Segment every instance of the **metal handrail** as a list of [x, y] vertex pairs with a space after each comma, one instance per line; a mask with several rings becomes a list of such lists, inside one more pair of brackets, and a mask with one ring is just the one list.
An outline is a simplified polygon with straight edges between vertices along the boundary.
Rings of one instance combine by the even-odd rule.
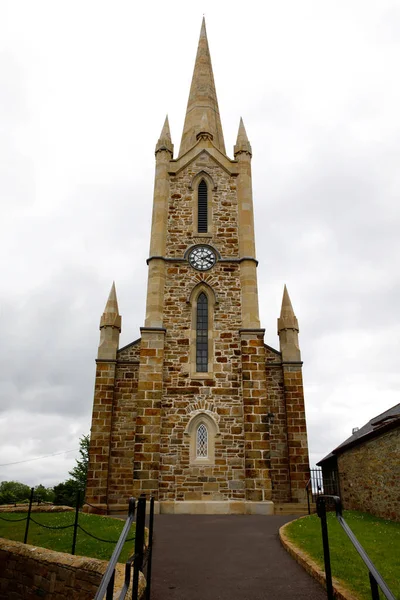
[[373, 563], [345, 520], [342, 515], [342, 505], [340, 497], [336, 496], [332, 496], [335, 506], [336, 516], [340, 524], [355, 548], [374, 579], [381, 589], [383, 593], [388, 600], [397, 600], [393, 594], [378, 571]]
[[349, 526], [346, 522], [342, 515], [342, 503], [340, 497], [332, 495], [323, 495], [319, 497], [319, 501], [323, 502], [327, 499], [333, 500], [335, 507], [336, 517], [346, 534], [350, 540], [369, 571], [369, 575], [372, 595], [373, 600], [379, 600], [379, 596], [378, 585], [387, 600], [397, 600], [364, 549]]
[[134, 519], [136, 504], [135, 500], [132, 496], [129, 500], [128, 516], [113, 553], [107, 568], [103, 576], [99, 587], [95, 596], [94, 600], [103, 600], [105, 594], [106, 594], [109, 583], [115, 577], [115, 568]]

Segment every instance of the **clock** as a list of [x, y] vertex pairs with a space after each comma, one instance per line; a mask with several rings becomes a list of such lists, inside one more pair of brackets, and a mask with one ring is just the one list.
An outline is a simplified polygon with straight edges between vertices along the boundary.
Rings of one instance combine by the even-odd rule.
[[191, 250], [188, 257], [189, 263], [192, 267], [198, 270], [203, 271], [209, 270], [215, 264], [216, 260], [216, 255], [210, 247], [206, 246], [197, 246]]

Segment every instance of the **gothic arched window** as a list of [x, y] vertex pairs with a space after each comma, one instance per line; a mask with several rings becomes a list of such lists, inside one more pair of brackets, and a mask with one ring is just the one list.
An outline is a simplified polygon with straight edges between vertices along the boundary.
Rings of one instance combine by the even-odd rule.
[[196, 458], [208, 458], [208, 431], [206, 425], [202, 422], [197, 429], [196, 440]]
[[208, 300], [207, 295], [203, 292], [201, 292], [197, 300], [196, 329], [196, 372], [208, 372]]
[[199, 184], [198, 189], [198, 233], [208, 233], [208, 193], [206, 180], [202, 179]]
[[199, 465], [213, 465], [215, 461], [216, 444], [220, 437], [220, 433], [218, 425], [218, 415], [210, 411], [205, 412], [201, 410], [196, 410], [188, 423], [184, 432], [184, 436], [189, 444], [189, 453], [190, 465], [194, 466]]

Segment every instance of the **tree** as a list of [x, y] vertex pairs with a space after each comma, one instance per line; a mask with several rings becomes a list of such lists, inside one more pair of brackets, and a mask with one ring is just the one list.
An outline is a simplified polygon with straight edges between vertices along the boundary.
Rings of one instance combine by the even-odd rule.
[[60, 483], [54, 487], [54, 505], [76, 506], [76, 502], [78, 489], [76, 481], [69, 479], [64, 482]]
[[76, 459], [76, 465], [69, 473], [71, 476], [72, 480], [76, 482], [78, 489], [82, 492], [84, 492], [86, 488], [87, 474], [89, 457], [90, 435], [83, 435], [80, 439], [80, 447], [79, 451], [82, 459]]
[[53, 502], [54, 500], [54, 492], [53, 488], [47, 488], [41, 484], [40, 484], [34, 488], [34, 499], [39, 502]]
[[75, 506], [78, 490], [80, 493], [80, 503], [82, 504], [84, 500], [84, 494], [86, 487], [89, 454], [90, 436], [89, 434], [80, 437], [80, 447], [79, 451], [82, 458], [76, 460], [76, 465], [69, 473], [72, 477], [54, 487], [54, 504], [59, 505]]
[[0, 504], [13, 504], [30, 498], [31, 488], [27, 485], [19, 482], [13, 481], [2, 481], [0, 484]]

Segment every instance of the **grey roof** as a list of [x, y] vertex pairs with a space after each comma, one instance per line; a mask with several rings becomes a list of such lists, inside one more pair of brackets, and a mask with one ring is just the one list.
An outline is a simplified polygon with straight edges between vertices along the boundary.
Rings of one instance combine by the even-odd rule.
[[361, 438], [366, 437], [375, 432], [388, 423], [400, 420], [400, 403], [399, 403], [369, 421], [327, 455], [316, 464], [319, 465], [342, 451], [346, 447], [353, 444], [359, 440], [362, 442]]

